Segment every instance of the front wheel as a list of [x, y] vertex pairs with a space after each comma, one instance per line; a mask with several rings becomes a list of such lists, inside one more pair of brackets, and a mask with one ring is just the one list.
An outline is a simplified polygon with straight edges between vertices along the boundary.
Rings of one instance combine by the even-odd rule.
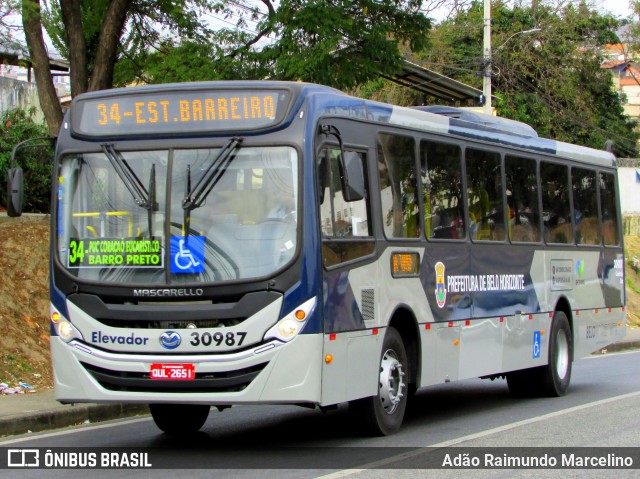
[[378, 394], [374, 396], [350, 402], [350, 408], [356, 416], [363, 424], [368, 431], [376, 435], [390, 435], [395, 433], [400, 429], [406, 408], [408, 393], [408, 385], [405, 381], [405, 376], [408, 366], [408, 362], [404, 344], [400, 335], [395, 328], [390, 327], [385, 334], [379, 368]]
[[190, 433], [198, 431], [204, 424], [208, 417], [210, 409], [209, 405], [170, 404], [169, 404], [149, 404], [151, 414], [157, 427], [166, 433], [174, 435]]

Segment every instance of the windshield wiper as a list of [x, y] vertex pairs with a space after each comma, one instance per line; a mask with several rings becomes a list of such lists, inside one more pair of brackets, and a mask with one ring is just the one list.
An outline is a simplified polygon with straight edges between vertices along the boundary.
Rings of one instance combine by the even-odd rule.
[[146, 209], [148, 213], [148, 224], [150, 237], [153, 237], [152, 213], [159, 210], [159, 206], [156, 200], [156, 185], [155, 164], [152, 164], [149, 182], [149, 189], [147, 189], [119, 152], [114, 148], [112, 144], [103, 144], [101, 147], [113, 168], [121, 179], [126, 187], [130, 192], [135, 203], [139, 206]]
[[233, 137], [226, 143], [207, 168], [202, 176], [192, 189], [191, 186], [191, 171], [189, 165], [187, 172], [186, 194], [181, 205], [184, 211], [184, 220], [183, 227], [185, 232], [185, 236], [188, 236], [191, 211], [202, 206], [208, 195], [215, 186], [234, 157], [237, 149], [244, 139], [243, 137]]

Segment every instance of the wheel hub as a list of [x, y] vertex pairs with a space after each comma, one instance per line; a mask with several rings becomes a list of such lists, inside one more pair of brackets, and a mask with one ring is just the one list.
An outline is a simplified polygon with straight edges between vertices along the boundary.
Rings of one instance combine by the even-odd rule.
[[564, 379], [567, 374], [569, 368], [570, 358], [568, 341], [566, 336], [563, 331], [559, 331], [557, 337], [557, 346], [556, 369], [557, 373], [560, 379]]
[[398, 360], [394, 350], [387, 350], [382, 357], [380, 369], [379, 392], [379, 398], [384, 411], [388, 414], [393, 414], [404, 396], [406, 386], [403, 380], [404, 374], [402, 363]]

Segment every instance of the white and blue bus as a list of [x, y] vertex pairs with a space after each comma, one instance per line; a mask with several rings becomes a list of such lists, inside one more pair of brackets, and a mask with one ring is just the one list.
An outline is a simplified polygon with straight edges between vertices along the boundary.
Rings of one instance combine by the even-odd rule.
[[[416, 389], [467, 378], [504, 378], [513, 396], [563, 396], [569, 387], [573, 360], [604, 347], [625, 335], [624, 263], [615, 156], [610, 153], [540, 138], [527, 125], [451, 108], [403, 108], [355, 98], [328, 87], [302, 83], [233, 81], [147, 86], [89, 93], [75, 97], [62, 125], [55, 149], [51, 231], [51, 343], [57, 400], [66, 403], [148, 403], [157, 426], [168, 434], [199, 430], [211, 409], [244, 404], [289, 404], [330, 408], [346, 402], [375, 434], [392, 434], [400, 428], [408, 399]], [[21, 173], [11, 170], [10, 213], [20, 214]]]

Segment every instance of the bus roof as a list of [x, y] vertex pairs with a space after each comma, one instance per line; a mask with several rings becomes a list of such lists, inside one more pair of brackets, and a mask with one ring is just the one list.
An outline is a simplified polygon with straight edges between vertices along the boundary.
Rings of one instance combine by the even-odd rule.
[[526, 124], [512, 120], [450, 107], [400, 107], [368, 100], [357, 99], [343, 94], [339, 97], [334, 97], [333, 102], [324, 103], [327, 114], [364, 118], [387, 124], [407, 127], [422, 131], [455, 136], [519, 148], [606, 167], [616, 167], [616, 157], [610, 152], [539, 137], [536, 131]]
[[313, 100], [316, 115], [344, 116], [411, 128], [422, 131], [449, 135], [509, 146], [608, 167], [615, 167], [616, 163], [615, 156], [609, 152], [539, 137], [533, 128], [523, 123], [507, 119], [450, 107], [435, 106], [410, 108], [391, 105], [350, 96], [334, 88], [310, 83], [263, 80], [245, 80], [241, 81], [221, 81], [178, 83], [139, 86], [86, 93], [77, 97], [73, 101], [75, 105], [92, 100], [181, 91], [181, 92], [231, 89], [256, 91], [281, 88], [292, 92], [292, 97], [289, 106], [290, 112], [297, 110], [305, 99]]

